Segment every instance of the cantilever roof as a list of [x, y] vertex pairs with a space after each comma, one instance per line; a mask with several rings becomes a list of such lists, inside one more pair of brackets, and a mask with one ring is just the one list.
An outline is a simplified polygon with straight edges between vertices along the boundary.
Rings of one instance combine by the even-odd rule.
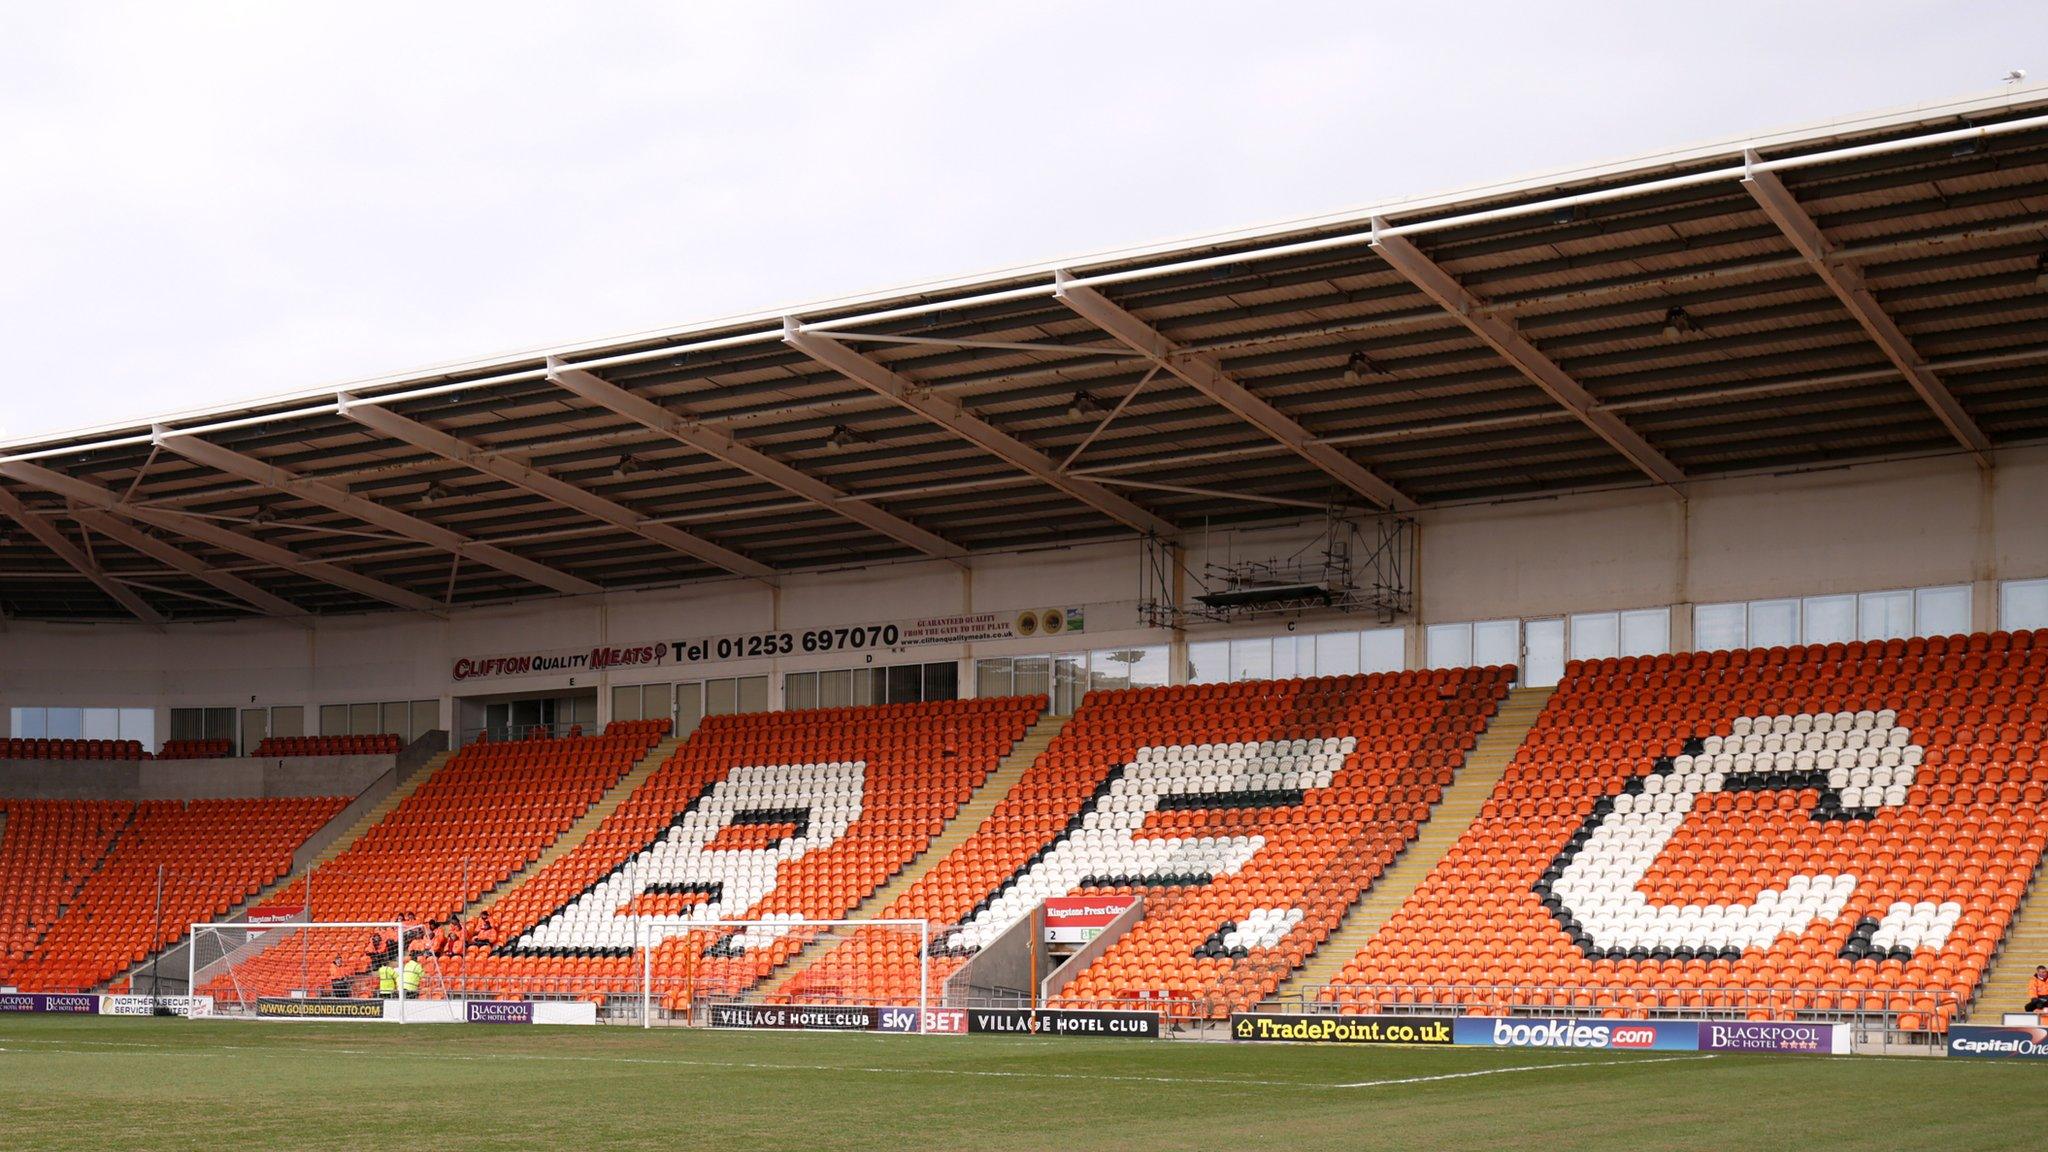
[[936, 556], [1352, 509], [1398, 509], [1944, 452], [1975, 454], [2048, 435], [2048, 89], [2032, 88], [1321, 218], [861, 298], [452, 366], [135, 426], [0, 445], [0, 612], [15, 618], [153, 620], [443, 607]]

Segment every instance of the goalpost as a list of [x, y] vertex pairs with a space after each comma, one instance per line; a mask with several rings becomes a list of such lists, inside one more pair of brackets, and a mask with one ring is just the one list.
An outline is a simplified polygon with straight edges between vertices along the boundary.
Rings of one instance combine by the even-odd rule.
[[[639, 963], [642, 1027], [653, 1027], [656, 1006], [688, 1013], [699, 1003], [800, 1003], [812, 1007], [917, 1008], [920, 1032], [932, 1003], [930, 922], [916, 919], [834, 920], [772, 917], [752, 920], [707, 920], [684, 917], [648, 917], [636, 921], [633, 944]], [[753, 950], [773, 947], [787, 936], [800, 940], [798, 950], [758, 982], [722, 980], [715, 957], [738, 958]], [[835, 968], [851, 978], [800, 984], [822, 959], [843, 948], [853, 949], [854, 958], [834, 957]], [[879, 978], [861, 964], [889, 965], [889, 978]], [[787, 981], [801, 982], [793, 996], [783, 991]]]
[[[397, 1017], [403, 1023], [408, 1001], [447, 1000], [449, 990], [437, 955], [417, 944], [427, 929], [421, 924], [404, 925], [396, 921], [325, 922], [296, 920], [267, 922], [196, 922], [190, 925], [187, 994], [214, 996], [216, 1015], [261, 1016], [260, 1003], [265, 1000], [334, 1001], [374, 1001], [386, 998], [398, 1004]], [[377, 968], [387, 962], [396, 970], [390, 996], [380, 996]], [[417, 989], [408, 989], [404, 971], [408, 957], [420, 961]], [[403, 938], [412, 946], [410, 957], [391, 943]], [[386, 947], [373, 955], [371, 944], [380, 937]], [[343, 973], [333, 974], [338, 959]]]

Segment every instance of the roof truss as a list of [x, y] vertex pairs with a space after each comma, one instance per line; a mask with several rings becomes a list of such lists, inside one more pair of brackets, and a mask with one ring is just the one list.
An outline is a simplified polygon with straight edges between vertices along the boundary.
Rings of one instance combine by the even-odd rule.
[[958, 401], [936, 394], [823, 334], [807, 332], [793, 319], [785, 323], [784, 342], [820, 364], [922, 416], [1109, 517], [1140, 532], [1163, 537], [1178, 535], [1174, 525], [1092, 481], [1064, 473], [1044, 454], [966, 410]]
[[1646, 475], [1665, 485], [1676, 485], [1686, 479], [1682, 470], [1611, 412], [1602, 409], [1587, 390], [1506, 321], [1484, 310], [1483, 302], [1404, 237], [1381, 234], [1377, 219], [1371, 248], [1395, 271], [1409, 281]]
[[1211, 356], [1185, 351], [1155, 329], [1092, 288], [1076, 285], [1069, 273], [1056, 272], [1058, 299], [1070, 309], [1290, 450], [1354, 492], [1383, 507], [1398, 511], [1413, 511], [1418, 504], [1336, 447], [1320, 442], [1309, 430], [1229, 376]]
[[533, 468], [508, 459], [472, 443], [399, 414], [383, 406], [359, 403], [345, 394], [337, 399], [340, 414], [373, 430], [527, 490], [589, 516], [628, 531], [682, 554], [738, 575], [767, 580], [774, 578], [774, 569], [744, 555], [667, 524], [656, 522], [632, 509]]
[[10, 492], [0, 489], [0, 511], [20, 524], [47, 548], [84, 576], [139, 620], [152, 625], [162, 625], [166, 618], [133, 590], [109, 574], [66, 537], [60, 529], [41, 514], [29, 510]]
[[90, 482], [58, 473], [30, 462], [0, 462], [0, 475], [68, 498], [76, 502], [175, 532], [266, 564], [294, 571], [397, 607], [438, 614], [443, 606], [429, 598], [326, 562], [308, 559], [289, 549], [236, 532], [202, 518], [164, 509], [125, 504], [116, 494]]
[[550, 364], [549, 379], [569, 392], [807, 500], [930, 556], [957, 561], [967, 556], [966, 549], [893, 514], [865, 502], [735, 439], [730, 433], [689, 419], [584, 370], [562, 366], [558, 362]]
[[1745, 156], [1752, 168], [1741, 183], [1829, 289], [1838, 298], [1954, 438], [1968, 450], [1981, 467], [1991, 467], [1989, 439], [1870, 292], [1858, 265], [1839, 256], [1837, 246], [1828, 240], [1775, 173], [1753, 168], [1760, 159], [1752, 149]]
[[166, 450], [215, 469], [348, 515], [393, 533], [444, 550], [554, 590], [573, 595], [601, 593], [602, 589], [597, 585], [407, 514], [349, 493], [323, 481], [311, 479], [187, 434], [163, 433], [155, 441]]

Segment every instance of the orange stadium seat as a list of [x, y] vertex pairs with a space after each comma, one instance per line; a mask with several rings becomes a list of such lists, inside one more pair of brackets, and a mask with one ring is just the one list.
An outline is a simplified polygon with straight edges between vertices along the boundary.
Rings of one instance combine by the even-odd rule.
[[712, 717], [578, 847], [503, 897], [492, 909], [498, 938], [495, 949], [473, 949], [463, 962], [466, 978], [479, 988], [507, 995], [570, 991], [594, 997], [639, 988], [640, 969], [633, 952], [637, 922], [648, 915], [761, 921], [761, 929], [669, 934], [652, 957], [657, 982], [738, 992], [754, 985], [811, 939], [811, 931], [784, 927], [791, 919], [840, 919], [919, 854], [1037, 718], [1042, 699], [1001, 698]]
[[[967, 957], [1050, 895], [1141, 892], [1147, 901], [1144, 919], [1067, 986], [1061, 1004], [1106, 1006], [1165, 997], [1173, 1011], [1213, 1017], [1266, 997], [1329, 934], [1348, 907], [1416, 833], [1509, 687], [1511, 669], [1492, 668], [1091, 692], [1075, 717], [977, 831], [879, 916], [930, 920], [936, 927], [934, 983], [958, 970]], [[777, 991], [780, 998], [914, 1003], [920, 981], [914, 940], [873, 929], [839, 945]]]
[[115, 836], [134, 814], [135, 805], [129, 802], [0, 799], [0, 811], [7, 818], [0, 836], [0, 983], [9, 982], [15, 967], [31, 953], [113, 842]]
[[260, 741], [252, 754], [257, 757], [282, 757], [389, 754], [395, 754], [403, 750], [405, 741], [396, 734], [385, 733], [373, 735], [272, 737]]
[[0, 740], [0, 759], [55, 760], [139, 760], [149, 758], [140, 743], [133, 740], [17, 738]]
[[[67, 907], [24, 958], [12, 966], [9, 979], [26, 991], [79, 991], [91, 989], [184, 936], [191, 922], [217, 917], [287, 871], [299, 844], [348, 805], [347, 797], [143, 801], [125, 806], [133, 815], [110, 836], [110, 847], [70, 895]], [[14, 833], [11, 804], [7, 843]], [[157, 902], [160, 871], [162, 904]]]
[[1473, 825], [1324, 995], [1346, 1009], [1368, 1011], [1407, 997], [1482, 1013], [1566, 1005], [1613, 1014], [1709, 1009], [1753, 1015], [1908, 1010], [1907, 1027], [1940, 1032], [1973, 997], [2043, 854], [2048, 783], [2048, 631], [1658, 656], [1574, 664]]
[[233, 741], [226, 739], [193, 739], [179, 740], [166, 740], [154, 758], [161, 760], [208, 759], [233, 756]]
[[[438, 920], [456, 913], [538, 857], [660, 740], [665, 723], [616, 725], [600, 736], [471, 744], [457, 753], [427, 781], [336, 858], [288, 886], [273, 899], [280, 905], [306, 908], [308, 918], [321, 921], [396, 921], [403, 913]], [[303, 989], [304, 970], [298, 949], [274, 945], [236, 969], [233, 981], [219, 980], [201, 990], [227, 1000]], [[341, 941], [324, 932], [319, 949], [336, 951], [365, 966], [371, 930], [363, 929]]]

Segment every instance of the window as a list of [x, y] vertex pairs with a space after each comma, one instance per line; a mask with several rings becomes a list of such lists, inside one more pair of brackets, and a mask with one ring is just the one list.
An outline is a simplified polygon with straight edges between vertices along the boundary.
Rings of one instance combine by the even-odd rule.
[[1914, 633], [1925, 636], [1958, 635], [1972, 631], [1972, 602], [1970, 588], [1966, 585], [1916, 589], [1914, 593]]
[[1089, 689], [1111, 689], [1163, 686], [1167, 681], [1167, 649], [1162, 646], [1097, 651], [1089, 654]]
[[1796, 600], [1757, 601], [1750, 605], [1748, 646], [1764, 648], [1788, 646], [1801, 642], [1800, 603]]
[[1227, 641], [1206, 641], [1187, 645], [1187, 666], [1183, 679], [1185, 683], [1195, 684], [1220, 682], [1226, 679], [1229, 656], [1229, 645]]
[[1966, 584], [1785, 599], [1696, 605], [1694, 612], [1694, 645], [1699, 650], [1782, 647], [1947, 635], [1969, 632], [1971, 624], [1971, 590]]
[[1361, 632], [1361, 655], [1359, 671], [1367, 674], [1403, 671], [1406, 667], [1406, 650], [1404, 634], [1400, 628], [1390, 628]]
[[155, 710], [130, 708], [17, 707], [10, 710], [10, 735], [19, 738], [134, 740], [151, 750], [155, 745]]
[[1864, 641], [1903, 638], [1913, 633], [1914, 595], [1909, 590], [1864, 594], [1858, 598], [1858, 638]]
[[224, 739], [233, 740], [236, 735], [236, 710], [232, 708], [171, 708], [170, 713], [170, 739], [183, 740]]
[[670, 718], [672, 711], [673, 687], [668, 684], [636, 685], [615, 686], [612, 690], [611, 719], [627, 721]]
[[393, 701], [322, 705], [319, 710], [319, 736], [334, 736], [394, 734], [409, 742], [439, 727], [439, 702], [435, 700]]
[[1856, 597], [1848, 595], [1808, 597], [1801, 600], [1802, 642], [1806, 644], [1848, 643], [1857, 639], [1857, 620]]
[[[858, 705], [958, 699], [958, 664], [950, 661], [941, 662], [786, 674], [784, 678], [784, 709], [791, 710]], [[978, 684], [994, 673], [980, 665], [995, 663], [987, 660], [977, 664]]]
[[2014, 631], [2048, 628], [2048, 579], [2005, 581], [2001, 586], [1999, 625], [2003, 630]]
[[1315, 675], [1350, 675], [1359, 672], [1361, 667], [1361, 635], [1347, 632], [1319, 634], [1313, 638]]
[[1273, 649], [1270, 637], [1251, 640], [1230, 640], [1229, 679], [1233, 681], [1272, 679], [1274, 674]]
[[1670, 652], [1670, 608], [1655, 608], [1620, 612], [1620, 656], [1637, 657], [1662, 654]]
[[1742, 603], [1698, 604], [1694, 612], [1694, 647], [1703, 651], [1717, 651], [1747, 648], [1748, 619], [1748, 606]]
[[1524, 628], [1526, 657], [1524, 663], [1522, 684], [1532, 687], [1545, 687], [1557, 684], [1562, 678], [1565, 665], [1565, 639], [1566, 621], [1560, 617], [1525, 621]]
[[1430, 668], [1446, 668], [1472, 666], [1472, 630], [1469, 624], [1430, 625], [1426, 631], [1427, 659]]
[[1570, 655], [1573, 660], [1597, 660], [1613, 658], [1620, 653], [1619, 614], [1610, 612], [1573, 615], [1570, 619]]
[[[677, 685], [678, 717], [678, 731], [682, 726], [685, 698], [701, 699], [702, 717], [767, 711], [767, 677], [763, 676], [712, 679], [689, 685]], [[692, 716], [690, 720], [693, 729], [697, 718]]]

